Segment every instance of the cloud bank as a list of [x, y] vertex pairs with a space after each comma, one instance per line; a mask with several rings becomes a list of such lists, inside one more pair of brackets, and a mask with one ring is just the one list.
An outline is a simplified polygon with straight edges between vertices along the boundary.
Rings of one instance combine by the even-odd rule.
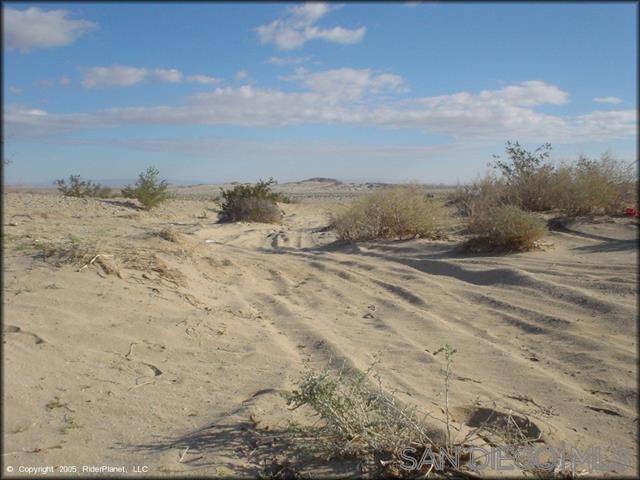
[[[316, 72], [300, 69], [285, 79], [298, 85], [298, 91], [259, 88], [251, 85], [220, 87], [188, 97], [182, 104], [174, 106], [136, 106], [108, 109], [91, 112], [58, 114], [22, 106], [9, 106], [4, 114], [6, 128], [13, 136], [34, 138], [59, 133], [136, 124], [141, 125], [167, 124], [182, 125], [225, 125], [247, 127], [268, 127], [294, 125], [351, 125], [398, 129], [416, 129], [429, 134], [444, 134], [456, 142], [487, 142], [512, 138], [524, 141], [549, 141], [559, 143], [604, 141], [635, 137], [637, 127], [637, 111], [633, 109], [594, 111], [580, 115], [553, 115], [541, 111], [546, 105], [561, 105], [569, 102], [569, 94], [557, 86], [538, 80], [530, 80], [496, 89], [477, 92], [456, 92], [446, 95], [423, 97], [409, 95], [403, 79], [398, 75], [362, 69], [343, 68]], [[121, 84], [137, 83], [143, 75], [139, 70], [123, 68], [108, 78]], [[100, 83], [106, 81], [100, 71], [90, 81]], [[163, 72], [164, 81], [173, 76]]]
[[98, 28], [97, 23], [86, 20], [69, 18], [69, 12], [65, 10], [43, 10], [37, 7], [32, 7], [22, 10], [3, 7], [3, 25], [5, 46], [10, 50], [18, 50], [24, 54], [35, 49], [61, 47], [69, 45], [85, 34]]

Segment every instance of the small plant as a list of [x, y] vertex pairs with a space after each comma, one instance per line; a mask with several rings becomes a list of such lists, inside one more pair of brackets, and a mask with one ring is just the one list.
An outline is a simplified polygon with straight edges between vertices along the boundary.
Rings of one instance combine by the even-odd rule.
[[[480, 440], [483, 445], [501, 443], [516, 461], [520, 446], [533, 446], [541, 437], [541, 430], [526, 417], [514, 414], [510, 408], [507, 414], [495, 409], [476, 406], [465, 422], [471, 428], [462, 435], [451, 435], [452, 422], [449, 411], [449, 396], [453, 370], [453, 360], [457, 350], [446, 344], [432, 354], [444, 353], [445, 359], [444, 384], [446, 437], [439, 429], [427, 427], [427, 420], [436, 420], [429, 414], [420, 415], [416, 406], [406, 404], [397, 398], [396, 392], [384, 390], [380, 377], [375, 371], [375, 362], [364, 372], [347, 370], [343, 367], [337, 371], [312, 369], [305, 360], [303, 374], [295, 383], [295, 390], [284, 394], [291, 410], [303, 407], [310, 408], [319, 419], [309, 427], [291, 426], [288, 431], [295, 440], [298, 453], [317, 456], [324, 460], [346, 458], [357, 459], [364, 472], [367, 465], [374, 465], [374, 470], [367, 470], [368, 478], [430, 478], [434, 464], [440, 467], [432, 474], [436, 478], [477, 478], [475, 470], [468, 470], [465, 465], [451, 460], [458, 457], [456, 453], [477, 446]], [[265, 463], [265, 475], [276, 473], [292, 466], [277, 461], [272, 469]], [[413, 470], [406, 470], [406, 462], [411, 456], [415, 461]], [[521, 464], [524, 473], [534, 473], [527, 464]]]
[[53, 183], [58, 186], [58, 190], [65, 196], [74, 197], [93, 197], [102, 198], [109, 197], [111, 193], [111, 189], [102, 185], [88, 181], [82, 180], [81, 175], [70, 175], [69, 178], [68, 183], [63, 179], [58, 179]]
[[144, 172], [140, 173], [139, 177], [134, 187], [128, 186], [122, 189], [122, 195], [126, 198], [132, 198], [136, 199], [148, 210], [173, 197], [168, 190], [169, 186], [167, 180], [158, 181], [159, 171], [156, 167], [150, 167]]
[[166, 227], [158, 232], [158, 236], [167, 241], [175, 243], [179, 243], [183, 235], [178, 231], [171, 227]]
[[36, 258], [39, 258], [46, 262], [51, 262], [59, 267], [66, 264], [78, 266], [86, 264], [97, 255], [97, 248], [94, 242], [87, 242], [72, 235], [68, 235], [65, 239], [56, 242], [48, 241], [34, 241], [27, 250], [31, 250]]
[[427, 195], [416, 185], [406, 185], [376, 191], [358, 198], [348, 209], [334, 216], [332, 225], [336, 232], [339, 239], [348, 242], [379, 239], [390, 239], [419, 237], [436, 237], [441, 235], [438, 226], [443, 216], [441, 205]]
[[452, 447], [450, 427], [449, 402], [449, 391], [452, 374], [453, 355], [458, 351], [448, 344], [445, 345], [433, 353], [434, 356], [444, 351], [446, 363], [444, 392], [445, 398], [446, 433], [447, 431], [447, 445], [450, 449]]
[[365, 372], [350, 372], [343, 368], [336, 372], [312, 370], [306, 362], [305, 369], [293, 392], [285, 395], [289, 405], [293, 410], [307, 404], [319, 417], [322, 424], [315, 432], [315, 444], [317, 452], [328, 458], [339, 456], [363, 456], [383, 453], [391, 455], [396, 454], [404, 447], [412, 444], [433, 445], [432, 435], [438, 435], [438, 432], [431, 431], [425, 426], [424, 418], [419, 418], [416, 407], [405, 405], [392, 394], [383, 389], [380, 378], [373, 370], [373, 365]]
[[504, 205], [489, 209], [477, 218], [471, 217], [469, 224], [471, 232], [477, 235], [467, 246], [485, 247], [491, 249], [502, 249], [512, 251], [524, 251], [532, 249], [536, 244], [547, 232], [545, 223], [535, 215], [525, 211], [514, 205]]
[[63, 420], [63, 424], [60, 430], [62, 434], [68, 434], [70, 431], [81, 428], [83, 427], [77, 423], [74, 418], [66, 414], [64, 414]]
[[271, 186], [277, 182], [271, 178], [266, 181], [260, 181], [253, 185], [237, 185], [229, 190], [222, 190], [222, 195], [221, 210], [219, 214], [219, 221], [226, 222], [249, 221], [267, 223], [281, 223], [282, 219], [282, 214], [276, 203], [281, 199], [280, 195], [271, 190]]

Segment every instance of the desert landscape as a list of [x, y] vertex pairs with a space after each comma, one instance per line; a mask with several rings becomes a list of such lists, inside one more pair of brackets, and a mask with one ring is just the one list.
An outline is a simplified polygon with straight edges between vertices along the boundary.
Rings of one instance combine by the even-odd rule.
[[[476, 253], [459, 249], [466, 236], [452, 213], [444, 238], [341, 243], [329, 226], [336, 207], [380, 186], [347, 184], [325, 178], [274, 186], [296, 202], [278, 204], [284, 213], [281, 225], [249, 222], [217, 223], [216, 185], [173, 188], [176, 197], [148, 212], [127, 199], [71, 198], [50, 189], [5, 189], [3, 200], [3, 251], [4, 465], [113, 465], [152, 475], [265, 476], [273, 466], [286, 465], [290, 475], [359, 475], [365, 467], [358, 459], [324, 462], [295, 450], [304, 440], [292, 440], [290, 424], [313, 426], [315, 419], [304, 409], [289, 410], [281, 393], [291, 391], [304, 363], [320, 368], [340, 366], [364, 372], [377, 356], [376, 369], [386, 389], [397, 391], [398, 398], [427, 412], [434, 431], [444, 432], [444, 356], [435, 354], [444, 343], [456, 348], [447, 407], [454, 438], [465, 435], [485, 412], [527, 418], [545, 445], [599, 446], [604, 459], [614, 458], [618, 449], [628, 449], [627, 463], [607, 468], [602, 475], [632, 475], [636, 469], [637, 415], [637, 218], [618, 216], [577, 217], [554, 225], [535, 250], [519, 253]], [[434, 188], [430, 196], [444, 199], [448, 190]]]
[[2, 478], [233, 478], [287, 480], [324, 479], [640, 478], [638, 407], [638, 256], [640, 223], [638, 133], [638, 4], [633, 2], [100, 2], [52, 3], [9, 0], [2, 3], [2, 151], [0, 161], [2, 244]]

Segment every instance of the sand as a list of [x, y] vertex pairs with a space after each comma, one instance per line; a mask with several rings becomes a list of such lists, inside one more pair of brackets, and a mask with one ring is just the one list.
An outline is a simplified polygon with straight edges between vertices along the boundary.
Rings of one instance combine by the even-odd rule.
[[[633, 475], [637, 468], [637, 326], [637, 221], [629, 218], [581, 219], [549, 233], [541, 250], [509, 255], [460, 253], [460, 235], [437, 241], [370, 242], [340, 247], [327, 227], [331, 209], [370, 187], [313, 185], [289, 186], [289, 193], [305, 202], [283, 205], [284, 225], [217, 224], [215, 206], [207, 199], [213, 187], [180, 188], [181, 197], [147, 213], [122, 200], [70, 199], [51, 193], [6, 192], [4, 196], [3, 465], [17, 467], [75, 466], [80, 474], [93, 475], [83, 467], [108, 466], [155, 475], [256, 476], [275, 455], [286, 455], [286, 444], [278, 435], [292, 418], [304, 422], [303, 413], [288, 411], [281, 393], [292, 388], [306, 358], [317, 367], [340, 364], [364, 370], [379, 353], [378, 370], [386, 386], [406, 401], [443, 418], [443, 357], [432, 354], [446, 342], [457, 349], [449, 402], [457, 430], [485, 408], [527, 416], [539, 428], [547, 445], [565, 443], [580, 448], [600, 446], [606, 459], [623, 447], [630, 450], [625, 463], [603, 473]], [[73, 244], [81, 258], [59, 265], [32, 245]], [[353, 462], [325, 464], [308, 460], [297, 466], [307, 473], [341, 475], [356, 468]]]

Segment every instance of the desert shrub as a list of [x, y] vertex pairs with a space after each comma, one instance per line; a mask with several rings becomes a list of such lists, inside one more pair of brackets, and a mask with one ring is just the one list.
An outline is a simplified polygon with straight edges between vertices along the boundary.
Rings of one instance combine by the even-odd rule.
[[391, 392], [386, 392], [383, 388], [379, 377], [371, 366], [366, 372], [341, 370], [334, 372], [327, 370], [314, 370], [306, 364], [302, 376], [296, 381], [294, 391], [284, 394], [289, 406], [293, 409], [306, 405], [319, 417], [320, 422], [312, 433], [315, 451], [326, 457], [355, 456], [360, 457], [377, 453], [396, 454], [403, 448], [409, 445], [432, 445], [436, 439], [441, 441], [442, 433], [427, 428], [424, 421], [426, 416], [419, 415], [416, 407], [404, 404]]
[[605, 153], [597, 160], [582, 156], [575, 162], [562, 165], [553, 165], [549, 160], [551, 147], [546, 143], [532, 152], [526, 150], [517, 143], [506, 142], [506, 161], [496, 157], [494, 165], [500, 176], [490, 174], [470, 185], [459, 187], [449, 198], [449, 203], [455, 206], [459, 214], [481, 222], [482, 211], [486, 215], [490, 207], [502, 205], [515, 205], [525, 210], [532, 211], [558, 210], [567, 215], [608, 214], [621, 214], [625, 207], [637, 206], [637, 185], [636, 176], [632, 166], [617, 160]]
[[538, 240], [545, 236], [547, 231], [545, 223], [535, 215], [525, 211], [514, 205], [503, 205], [489, 208], [477, 218], [470, 217], [469, 230], [477, 236], [469, 242], [468, 246], [475, 247], [485, 247], [489, 249], [502, 249], [512, 251], [524, 251], [533, 248]]
[[163, 239], [170, 242], [175, 243], [179, 243], [183, 235], [172, 227], [166, 227], [158, 232], [158, 236]]
[[443, 216], [442, 206], [436, 201], [428, 197], [417, 185], [406, 185], [391, 188], [378, 190], [357, 199], [345, 210], [334, 216], [332, 226], [340, 240], [347, 241], [355, 241], [379, 239], [409, 238], [417, 236], [426, 237], [435, 237], [440, 235], [438, 228]]
[[168, 190], [168, 183], [166, 180], [158, 181], [159, 171], [154, 167], [150, 167], [144, 172], [140, 173], [137, 181], [134, 186], [127, 186], [122, 189], [122, 195], [126, 198], [132, 198], [136, 199], [148, 210], [156, 206], [172, 197]]
[[61, 266], [66, 264], [78, 266], [85, 264], [97, 255], [97, 248], [95, 243], [70, 235], [63, 239], [56, 241], [50, 241], [46, 240], [42, 241], [35, 240], [28, 248], [35, 258]]
[[109, 197], [111, 193], [111, 189], [98, 183], [82, 180], [81, 175], [70, 175], [69, 178], [68, 183], [63, 179], [58, 179], [53, 183], [58, 186], [58, 190], [65, 196], [74, 197], [91, 197], [104, 198]]
[[294, 203], [294, 200], [288, 196], [280, 192], [274, 192], [274, 198], [277, 203], [291, 204]]
[[494, 167], [501, 173], [505, 186], [504, 199], [506, 203], [517, 205], [526, 210], [535, 211], [542, 211], [552, 209], [554, 204], [553, 191], [549, 186], [553, 184], [554, 167], [549, 161], [551, 146], [548, 142], [542, 145], [532, 152], [525, 149], [517, 142], [507, 142], [505, 149], [507, 160], [501, 160], [500, 157], [495, 157]]
[[221, 210], [219, 214], [219, 221], [224, 222], [248, 221], [268, 223], [281, 223], [282, 219], [282, 214], [277, 204], [280, 198], [279, 194], [272, 191], [270, 187], [277, 182], [272, 179], [265, 181], [260, 181], [253, 185], [237, 185], [229, 190], [222, 190], [221, 206]]
[[447, 204], [455, 207], [458, 215], [465, 217], [476, 217], [482, 212], [490, 208], [505, 203], [506, 194], [504, 182], [491, 173], [467, 185], [458, 186], [447, 198]]
[[581, 156], [575, 164], [560, 166], [555, 173], [555, 195], [557, 208], [567, 215], [610, 214], [620, 214], [627, 207], [637, 205], [637, 186], [634, 173], [630, 165], [625, 164], [612, 158], [609, 154], [605, 153], [597, 160]]

